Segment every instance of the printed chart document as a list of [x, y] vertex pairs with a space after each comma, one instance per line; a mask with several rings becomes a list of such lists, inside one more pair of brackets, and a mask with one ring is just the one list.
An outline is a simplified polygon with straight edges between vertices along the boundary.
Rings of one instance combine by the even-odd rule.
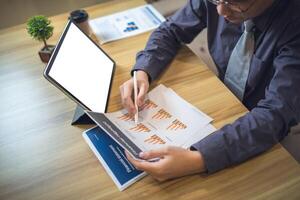
[[134, 123], [134, 118], [130, 116], [125, 109], [111, 113], [99, 113], [87, 111], [87, 114], [109, 135], [121, 146], [137, 159], [140, 152], [160, 148], [167, 145], [179, 146], [184, 148], [188, 148], [194, 143], [202, 139], [209, 134], [217, 130], [209, 123], [213, 122], [211, 118], [177, 95], [173, 90], [162, 85], [156, 86], [156, 88], [149, 92], [144, 104], [139, 108], [139, 124]]
[[165, 19], [152, 5], [146, 5], [120, 12], [110, 15], [94, 19], [89, 22], [92, 29], [95, 34], [99, 39], [101, 44], [108, 42], [136, 35], [145, 32], [149, 31], [158, 27]]
[[125, 189], [146, 175], [146, 173], [138, 170], [127, 160], [124, 149], [117, 143], [99, 127], [95, 127], [88, 130], [83, 133], [83, 137], [106, 171], [110, 176], [119, 189], [121, 191]]

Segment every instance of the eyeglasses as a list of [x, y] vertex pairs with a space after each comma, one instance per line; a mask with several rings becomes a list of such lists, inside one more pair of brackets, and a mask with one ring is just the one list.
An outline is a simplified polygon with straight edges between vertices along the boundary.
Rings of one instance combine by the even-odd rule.
[[245, 9], [241, 9], [240, 4], [241, 3], [231, 1], [217, 0], [207, 0], [213, 4], [218, 6], [218, 5], [222, 4], [231, 9], [232, 10], [242, 13], [244, 13], [248, 11], [253, 5], [255, 2], [255, 0], [252, 0], [251, 4]]

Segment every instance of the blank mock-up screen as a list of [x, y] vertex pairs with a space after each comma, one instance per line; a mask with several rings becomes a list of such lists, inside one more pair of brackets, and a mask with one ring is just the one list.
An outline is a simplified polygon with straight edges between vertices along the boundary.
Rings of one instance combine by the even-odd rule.
[[114, 62], [82, 32], [71, 22], [68, 30], [63, 40], [49, 72], [49, 76], [62, 86], [66, 90], [92, 111], [101, 113], [105, 112], [114, 66]]

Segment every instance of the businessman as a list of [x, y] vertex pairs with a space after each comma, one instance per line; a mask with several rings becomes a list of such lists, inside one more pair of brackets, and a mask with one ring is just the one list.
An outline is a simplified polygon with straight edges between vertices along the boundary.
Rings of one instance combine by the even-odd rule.
[[[300, 7], [300, 0], [232, 0], [228, 1], [208, 0], [189, 0], [185, 6], [168, 19], [156, 30], [152, 34], [144, 50], [137, 54], [136, 63], [133, 69], [137, 71], [137, 78], [139, 91], [138, 96], [138, 104], [141, 105], [148, 90], [150, 82], [156, 79], [172, 60], [183, 43], [190, 43], [203, 29], [207, 27], [209, 51], [219, 71], [219, 77], [224, 83], [249, 110], [250, 112], [241, 117], [231, 124], [227, 125], [195, 144], [188, 150], [177, 147], [168, 147], [143, 153], [139, 156], [145, 159], [160, 157], [158, 162], [137, 161], [127, 155], [128, 159], [139, 169], [146, 171], [156, 179], [161, 181], [190, 174], [203, 172], [212, 173], [233, 165], [240, 163], [269, 149], [283, 139], [288, 133], [291, 127], [300, 122]], [[136, 112], [132, 99], [133, 82], [131, 78], [123, 84], [120, 88], [123, 105], [132, 115]]]

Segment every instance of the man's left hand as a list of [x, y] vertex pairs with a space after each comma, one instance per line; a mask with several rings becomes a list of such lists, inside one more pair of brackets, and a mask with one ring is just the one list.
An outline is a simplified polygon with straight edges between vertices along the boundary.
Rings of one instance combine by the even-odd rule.
[[[199, 151], [195, 151], [187, 150], [179, 147], [170, 146], [159, 149], [145, 152], [140, 154], [140, 158], [146, 159], [141, 161], [133, 159], [126, 151], [127, 159], [139, 170], [145, 171], [157, 180], [162, 181], [191, 174], [199, 173], [205, 170], [204, 162], [202, 156]], [[158, 158], [158, 161], [146, 161], [154, 158]]]

